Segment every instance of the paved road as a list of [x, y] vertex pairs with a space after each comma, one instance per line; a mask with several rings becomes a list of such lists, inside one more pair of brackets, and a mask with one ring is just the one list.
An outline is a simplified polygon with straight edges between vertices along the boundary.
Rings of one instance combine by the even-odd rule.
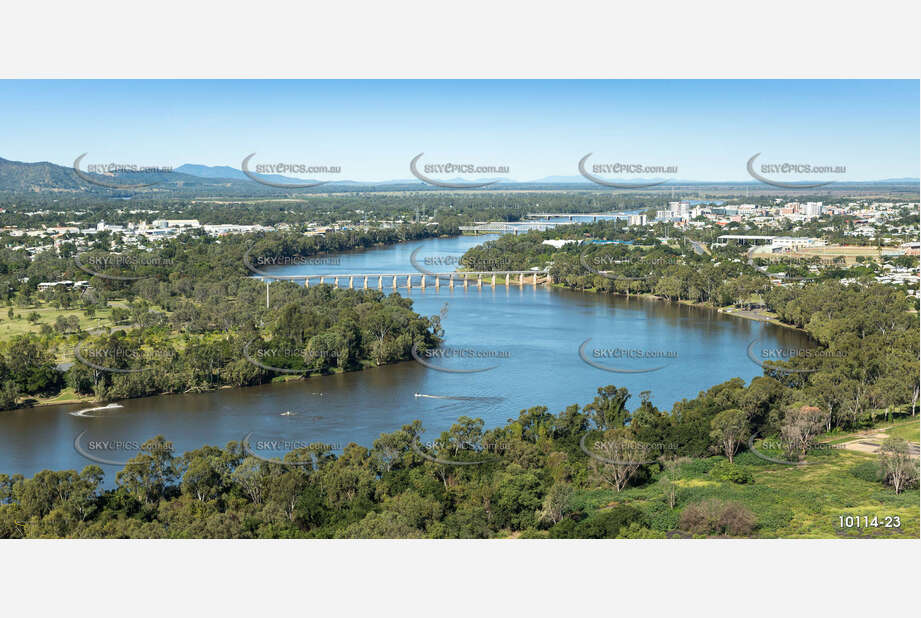
[[703, 244], [697, 241], [690, 240], [693, 250], [699, 255], [708, 254], [706, 255], [711, 255], [711, 253], [707, 247]]

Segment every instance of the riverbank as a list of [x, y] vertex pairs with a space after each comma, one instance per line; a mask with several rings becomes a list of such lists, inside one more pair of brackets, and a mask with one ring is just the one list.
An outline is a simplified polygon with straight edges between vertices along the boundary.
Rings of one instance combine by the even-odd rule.
[[281, 375], [261, 384], [241, 385], [223, 385], [195, 391], [177, 392], [161, 392], [143, 395], [135, 398], [107, 399], [98, 399], [93, 395], [79, 395], [68, 386], [58, 394], [52, 397], [28, 397], [19, 402], [16, 408], [0, 409], [0, 412], [31, 409], [61, 405], [86, 404], [104, 404], [150, 397], [160, 397], [190, 394], [194, 392], [205, 393], [227, 390], [245, 389], [275, 384], [291, 382], [306, 381], [312, 378], [320, 378], [367, 371], [377, 369], [408, 362], [413, 359], [407, 358], [376, 366], [372, 361], [362, 360], [360, 367], [347, 370], [336, 368], [324, 373], [308, 373], [304, 375]]
[[[673, 301], [655, 294], [649, 293], [626, 294], [618, 292], [605, 292], [610, 295], [626, 298], [640, 298], [672, 303], [714, 311], [722, 314], [774, 325], [804, 333], [805, 330], [779, 320], [775, 314], [761, 310], [746, 310], [732, 306], [718, 307], [705, 303], [683, 300]], [[463, 285], [464, 280], [478, 287], [480, 281], [486, 286], [495, 287], [503, 286], [510, 287], [546, 287], [546, 273], [535, 271], [539, 278], [535, 285], [531, 275], [524, 275], [525, 279], [521, 281], [517, 276], [507, 278], [497, 275], [494, 284], [491, 276], [482, 276], [463, 279], [455, 279], [455, 284]], [[558, 283], [553, 283], [550, 287], [572, 291], [578, 291], [595, 294], [603, 294], [596, 288], [574, 288]], [[458, 270], [457, 274], [462, 275], [466, 271]]]
[[605, 294], [625, 298], [639, 298], [672, 304], [678, 304], [713, 311], [722, 314], [773, 325], [802, 333], [808, 334], [805, 330], [777, 319], [776, 315], [769, 312], [765, 312], [737, 309], [731, 306], [725, 307], [715, 307], [709, 304], [685, 300], [673, 301], [651, 293], [626, 294], [618, 292], [601, 292], [596, 288], [574, 288], [554, 282], [551, 287], [573, 291], [579, 291], [594, 294]]

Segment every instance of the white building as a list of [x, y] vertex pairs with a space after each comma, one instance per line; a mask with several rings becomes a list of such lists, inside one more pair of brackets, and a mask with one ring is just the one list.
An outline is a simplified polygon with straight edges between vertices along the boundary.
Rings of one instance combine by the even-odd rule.
[[243, 234], [258, 231], [270, 230], [271, 228], [264, 227], [259, 225], [218, 224], [210, 225], [207, 224], [202, 227], [207, 234], [214, 236], [221, 236], [231, 234]]
[[806, 202], [801, 208], [801, 213], [809, 217], [821, 216], [823, 209], [823, 202]]
[[647, 214], [635, 214], [629, 216], [628, 220], [628, 224], [632, 226], [642, 226], [647, 224]]
[[200, 224], [198, 220], [154, 220], [151, 225], [155, 228], [182, 228], [186, 227], [195, 228], [199, 228]]
[[781, 236], [772, 238], [771, 245], [771, 250], [794, 250], [800, 247], [818, 247], [827, 245], [823, 239], [803, 237], [798, 237]]
[[557, 249], [559, 249], [566, 244], [577, 243], [581, 241], [572, 239], [549, 239], [543, 241], [542, 244], [552, 246]]

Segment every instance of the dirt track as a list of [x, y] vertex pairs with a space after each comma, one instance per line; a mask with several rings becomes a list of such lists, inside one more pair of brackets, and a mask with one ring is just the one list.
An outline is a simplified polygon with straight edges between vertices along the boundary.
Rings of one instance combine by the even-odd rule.
[[[839, 445], [844, 449], [873, 454], [878, 453], [879, 449], [883, 442], [891, 436], [884, 431], [891, 427], [886, 427], [881, 429], [874, 429], [858, 434], [854, 439]], [[910, 455], [914, 457], [919, 457], [919, 445], [916, 443], [909, 442]]]

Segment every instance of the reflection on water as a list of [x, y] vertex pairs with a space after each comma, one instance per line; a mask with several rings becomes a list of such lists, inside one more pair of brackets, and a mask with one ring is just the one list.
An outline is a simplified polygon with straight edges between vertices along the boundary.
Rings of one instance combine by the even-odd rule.
[[[483, 418], [488, 428], [502, 424], [526, 408], [542, 404], [557, 414], [569, 404], [590, 402], [597, 387], [609, 384], [626, 387], [632, 392], [631, 407], [638, 405], [640, 391], [651, 391], [651, 400], [661, 408], [736, 376], [749, 380], [763, 372], [747, 355], [748, 344], [757, 337], [773, 346], [804, 346], [805, 336], [798, 332], [697, 308], [651, 300], [598, 295], [528, 285], [449, 289], [399, 290], [413, 299], [415, 310], [427, 316], [444, 312], [445, 345], [452, 348], [502, 351], [504, 356], [487, 360], [494, 369], [477, 373], [450, 373], [429, 369], [414, 361], [347, 374], [310, 378], [303, 381], [193, 394], [163, 396], [118, 402], [122, 406], [85, 412], [93, 405], [64, 405], [0, 412], [0, 472], [31, 474], [42, 469], [80, 469], [90, 462], [74, 450], [74, 438], [85, 431], [84, 441], [119, 441], [129, 443], [125, 453], [107, 452], [107, 459], [125, 461], [136, 453], [129, 446], [159, 434], [174, 442], [178, 452], [240, 439], [251, 433], [250, 442], [360, 444], [370, 447], [376, 437], [419, 418], [427, 430], [424, 439], [433, 441], [461, 415]], [[413, 272], [409, 255], [422, 245], [420, 256], [459, 256], [485, 238], [464, 237], [406, 243], [400, 246], [343, 254], [339, 264], [325, 272]], [[633, 368], [666, 365], [658, 371], [633, 374], [609, 372], [586, 364], [578, 354], [580, 345], [590, 337], [591, 349], [599, 351], [598, 364]], [[670, 352], [669, 358], [639, 359], [631, 351]], [[317, 267], [296, 266], [280, 270], [286, 274], [320, 273]], [[478, 361], [444, 359], [431, 361], [451, 367]], [[108, 486], [114, 484], [114, 467], [104, 466]], [[262, 456], [281, 457], [283, 453], [260, 452]]]

